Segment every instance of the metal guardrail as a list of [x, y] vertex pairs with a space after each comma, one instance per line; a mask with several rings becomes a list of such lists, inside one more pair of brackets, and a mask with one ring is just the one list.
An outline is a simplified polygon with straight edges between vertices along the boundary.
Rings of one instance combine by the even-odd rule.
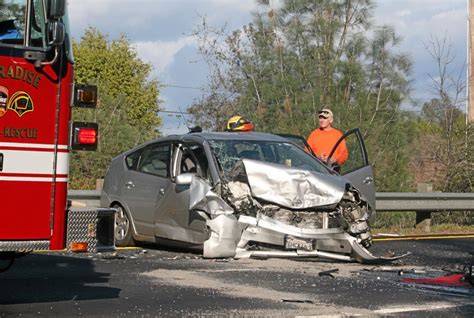
[[[396, 212], [404, 211], [427, 212], [454, 211], [474, 211], [474, 193], [464, 193], [418, 192], [376, 192], [376, 204], [378, 212]], [[100, 206], [100, 191], [96, 190], [68, 190], [68, 200], [79, 202], [88, 206]]]
[[376, 210], [382, 212], [386, 211], [388, 212], [405, 211], [428, 212], [455, 211], [474, 211], [474, 193], [453, 193], [431, 192], [376, 192]]
[[102, 191], [96, 190], [68, 190], [68, 200], [72, 201], [72, 205], [76, 204], [93, 207], [99, 207], [100, 205], [100, 192]]

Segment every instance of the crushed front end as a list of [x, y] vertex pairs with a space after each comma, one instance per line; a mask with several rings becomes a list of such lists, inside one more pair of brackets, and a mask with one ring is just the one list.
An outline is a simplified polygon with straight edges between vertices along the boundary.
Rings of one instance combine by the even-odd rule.
[[343, 177], [287, 167], [283, 165], [267, 163], [255, 160], [241, 159], [233, 168], [227, 179], [212, 188], [207, 181], [198, 177], [193, 178], [190, 188], [190, 209], [198, 210], [207, 221], [208, 238], [204, 243], [203, 257], [213, 258], [224, 257], [244, 258], [249, 257], [320, 257], [345, 261], [374, 262], [383, 259], [374, 256], [367, 249], [372, 243], [369, 220], [372, 210], [360, 192], [349, 184]]

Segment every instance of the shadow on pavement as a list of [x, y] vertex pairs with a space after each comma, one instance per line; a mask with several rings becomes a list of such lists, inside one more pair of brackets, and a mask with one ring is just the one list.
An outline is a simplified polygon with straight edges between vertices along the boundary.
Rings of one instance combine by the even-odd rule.
[[0, 304], [4, 305], [9, 304], [52, 302], [70, 300], [87, 300], [119, 298], [120, 289], [108, 286], [110, 273], [104, 273], [96, 272], [92, 260], [85, 258], [62, 255], [32, 253], [17, 260], [12, 268], [7, 272], [0, 274]]

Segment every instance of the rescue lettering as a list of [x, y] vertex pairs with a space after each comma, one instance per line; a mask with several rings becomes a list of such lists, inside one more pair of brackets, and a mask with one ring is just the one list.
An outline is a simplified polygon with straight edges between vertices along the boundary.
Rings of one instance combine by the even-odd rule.
[[7, 67], [0, 65], [0, 78], [10, 78], [14, 79], [21, 80], [31, 85], [36, 88], [38, 88], [41, 78], [39, 74], [33, 71], [29, 70], [17, 65], [15, 66], [11, 65]]
[[0, 135], [2, 135], [6, 138], [30, 139], [36, 139], [38, 135], [37, 130], [36, 128], [21, 128], [5, 127], [2, 133], [0, 130]]

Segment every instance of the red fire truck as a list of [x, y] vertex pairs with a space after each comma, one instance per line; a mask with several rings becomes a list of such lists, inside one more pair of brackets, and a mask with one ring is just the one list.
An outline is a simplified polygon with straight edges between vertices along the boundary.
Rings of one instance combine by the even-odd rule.
[[59, 250], [67, 248], [95, 251], [101, 248], [113, 249], [114, 209], [73, 209], [69, 207], [67, 197], [69, 156], [73, 149], [94, 150], [97, 144], [97, 125], [93, 123], [71, 123], [71, 106], [95, 107], [97, 91], [93, 86], [73, 86], [73, 59], [66, 7], [66, 0], [1, 0], [0, 5], [0, 220], [0, 259], [12, 259], [22, 253], [37, 249], [48, 250]]

